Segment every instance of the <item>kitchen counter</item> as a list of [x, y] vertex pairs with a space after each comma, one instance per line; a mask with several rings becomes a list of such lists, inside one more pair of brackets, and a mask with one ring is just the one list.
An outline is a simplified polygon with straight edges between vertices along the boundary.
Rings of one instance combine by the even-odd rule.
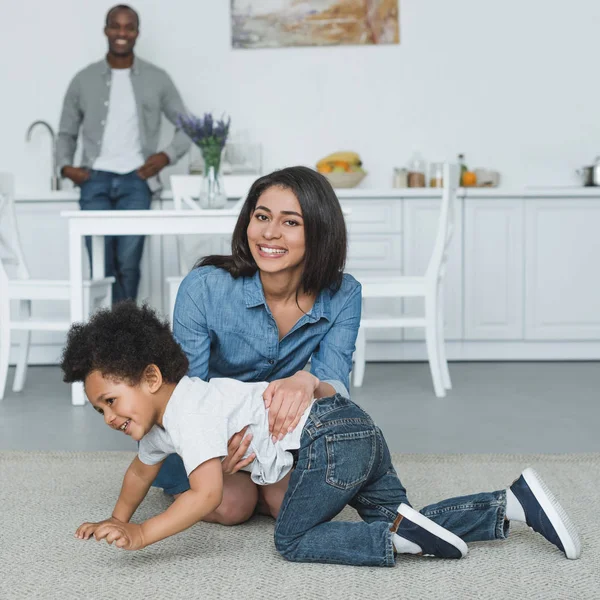
[[[499, 187], [497, 188], [460, 188], [457, 195], [466, 199], [506, 198], [600, 198], [600, 187], [529, 187], [513, 189]], [[441, 189], [433, 188], [351, 188], [349, 189], [336, 189], [336, 193], [341, 200], [372, 198], [383, 199], [406, 198], [417, 199], [421, 198], [426, 199], [441, 197]], [[42, 190], [36, 191], [17, 192], [14, 199], [18, 202], [58, 202], [79, 201], [79, 190], [67, 190], [55, 191]], [[160, 196], [161, 200], [172, 200], [172, 194], [170, 190], [166, 190]]]

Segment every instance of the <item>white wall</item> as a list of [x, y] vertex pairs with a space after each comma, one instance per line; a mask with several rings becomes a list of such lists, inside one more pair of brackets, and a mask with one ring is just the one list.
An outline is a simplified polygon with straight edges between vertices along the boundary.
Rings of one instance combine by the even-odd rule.
[[[401, 44], [394, 46], [231, 50], [228, 0], [131, 0], [142, 16], [137, 54], [167, 69], [191, 110], [199, 114], [205, 111], [230, 113], [234, 129], [244, 130], [264, 144], [265, 170], [298, 163], [312, 165], [320, 157], [340, 148], [359, 151], [370, 174], [363, 187], [388, 187], [393, 167], [404, 164], [416, 148], [430, 161], [453, 157], [459, 152], [466, 153], [468, 165], [500, 169], [504, 185], [576, 185], [575, 168], [591, 162], [600, 151], [600, 79], [598, 75], [600, 4], [597, 0], [441, 0], [400, 0]], [[0, 24], [0, 169], [16, 172], [18, 190], [46, 188], [50, 169], [48, 141], [40, 129], [30, 144], [25, 144], [25, 130], [34, 119], [45, 119], [57, 127], [63, 95], [75, 71], [103, 56], [106, 46], [102, 30], [105, 11], [114, 3], [107, 0], [38, 0], [20, 3], [3, 0]]]

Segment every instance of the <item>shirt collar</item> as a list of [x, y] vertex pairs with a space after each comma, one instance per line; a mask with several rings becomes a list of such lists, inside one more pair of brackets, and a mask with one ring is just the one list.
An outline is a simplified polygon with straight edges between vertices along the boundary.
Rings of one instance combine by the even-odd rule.
[[[135, 75], [139, 75], [140, 71], [141, 61], [134, 56], [134, 60], [131, 68], [131, 72]], [[103, 67], [102, 72], [105, 75], [111, 72], [111, 68], [112, 69], [105, 56], [102, 62]]]
[[[246, 307], [251, 308], [263, 305], [268, 308], [265, 297], [258, 269], [252, 277], [244, 277], [244, 296]], [[331, 314], [330, 304], [331, 300], [331, 292], [328, 288], [319, 293], [312, 308], [307, 314], [308, 319], [315, 322], [322, 318], [330, 320]]]
[[172, 393], [167, 403], [163, 416], [162, 428], [168, 431], [171, 425], [171, 414], [175, 409], [175, 405], [180, 402], [180, 398], [185, 397], [185, 395], [189, 393], [189, 390], [193, 382], [188, 376], [184, 376], [177, 384]]

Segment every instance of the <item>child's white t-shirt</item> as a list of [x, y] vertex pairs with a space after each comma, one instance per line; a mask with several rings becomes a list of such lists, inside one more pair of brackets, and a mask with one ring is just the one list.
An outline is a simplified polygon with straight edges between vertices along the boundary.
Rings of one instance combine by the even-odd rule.
[[176, 387], [167, 405], [163, 418], [163, 428], [156, 425], [141, 439], [138, 451], [139, 458], [144, 464], [153, 465], [175, 453], [181, 456], [188, 475], [201, 464], [215, 457], [224, 458], [227, 454], [227, 445], [230, 438], [246, 426], [253, 437], [246, 456], [254, 452], [257, 458], [243, 470], [250, 471], [252, 480], [259, 485], [268, 485], [281, 480], [292, 468], [293, 458], [289, 450], [299, 449], [302, 430], [310, 412], [309, 405], [295, 430], [276, 443], [272, 442], [268, 427], [268, 412], [264, 407], [263, 393], [269, 383], [248, 383], [226, 378], [212, 378], [209, 383], [197, 378], [184, 377]]

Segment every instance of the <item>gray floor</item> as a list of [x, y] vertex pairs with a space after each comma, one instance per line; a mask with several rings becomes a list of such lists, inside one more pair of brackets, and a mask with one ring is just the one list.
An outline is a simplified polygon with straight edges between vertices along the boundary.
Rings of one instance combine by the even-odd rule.
[[[415, 453], [572, 453], [600, 451], [600, 404], [599, 400], [600, 362], [547, 363], [451, 363], [450, 368], [454, 388], [445, 399], [437, 399], [433, 394], [427, 365], [423, 363], [402, 363], [368, 364], [363, 388], [351, 390], [353, 399], [366, 409], [382, 428], [392, 452]], [[0, 450], [67, 450], [71, 451], [134, 450], [135, 444], [120, 433], [110, 430], [91, 406], [71, 407], [68, 386], [62, 383], [59, 367], [32, 367], [29, 371], [24, 392], [16, 394], [9, 390], [14, 372], [11, 368], [4, 402], [0, 402]]]

